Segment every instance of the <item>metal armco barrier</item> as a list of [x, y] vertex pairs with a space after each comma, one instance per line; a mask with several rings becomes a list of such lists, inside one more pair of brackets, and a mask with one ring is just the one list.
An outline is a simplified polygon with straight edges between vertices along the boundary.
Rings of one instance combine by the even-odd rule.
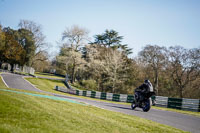
[[[152, 97], [152, 100], [155, 100], [155, 106], [157, 106], [161, 107], [177, 109], [190, 111], [199, 112], [200, 112], [200, 99], [196, 99], [176, 98], [171, 98], [160, 96], [156, 96]], [[117, 94], [109, 93], [94, 91], [72, 90], [67, 88], [61, 87], [56, 86], [55, 88], [58, 92], [59, 91], [76, 95], [80, 96], [84, 96], [94, 98], [106, 100], [119, 102], [123, 102], [132, 103], [134, 99], [134, 97], [133, 95], [121, 94]]]
[[119, 102], [120, 100], [120, 94], [113, 94], [112, 101], [116, 101]]
[[101, 93], [101, 99], [106, 100], [106, 94], [108, 93], [102, 92]]
[[56, 86], [55, 89], [55, 90], [63, 92], [72, 94], [76, 94], [76, 90], [70, 89], [63, 87]]
[[181, 98], [183, 99], [179, 98], [171, 98], [159, 96], [156, 96], [156, 102], [155, 106], [170, 108], [183, 110], [187, 111], [200, 112], [200, 99], [191, 99]]
[[167, 109], [168, 105], [168, 97], [156, 96], [155, 101], [156, 99], [156, 104], [154, 105], [161, 107], [166, 107]]
[[181, 109], [182, 107], [182, 99], [174, 98], [168, 98], [168, 108]]
[[94, 92], [93, 90], [91, 93], [91, 98], [95, 98], [96, 94], [95, 90]]
[[187, 99], [183, 98], [182, 101], [182, 110], [192, 111], [199, 112], [200, 112], [200, 100], [198, 99]]
[[132, 95], [127, 95], [127, 103], [132, 103], [134, 99], [134, 96]]

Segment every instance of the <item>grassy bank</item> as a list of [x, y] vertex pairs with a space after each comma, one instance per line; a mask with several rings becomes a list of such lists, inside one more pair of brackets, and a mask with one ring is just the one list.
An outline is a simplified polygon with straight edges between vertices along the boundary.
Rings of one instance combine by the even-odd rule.
[[18, 94], [11, 92], [5, 92], [0, 90], [0, 126], [0, 132], [16, 132], [14, 133], [23, 132], [72, 132], [91, 133], [95, 132], [99, 133], [106, 132], [112, 133], [143, 132], [183, 132], [183, 131], [164, 125], [154, 122], [137, 117], [109, 111], [90, 106], [84, 106], [76, 104], [60, 101], [42, 98], [35, 97], [22, 94]]
[[62, 79], [66, 79], [64, 77], [52, 74], [48, 73], [35, 72], [35, 74], [33, 75], [38, 76], [50, 78]]
[[[1, 75], [0, 75], [0, 88], [7, 88], [2, 79]], [[1, 74], [1, 73], [0, 73]]]

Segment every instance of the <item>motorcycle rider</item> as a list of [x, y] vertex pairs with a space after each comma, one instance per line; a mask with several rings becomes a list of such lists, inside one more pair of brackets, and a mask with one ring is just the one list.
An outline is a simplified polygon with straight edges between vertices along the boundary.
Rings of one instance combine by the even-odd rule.
[[139, 87], [135, 89], [135, 98], [137, 102], [140, 101], [142, 101], [146, 95], [147, 95], [151, 92], [153, 92], [153, 87], [151, 83], [148, 79], [146, 79], [143, 84], [139, 86]]

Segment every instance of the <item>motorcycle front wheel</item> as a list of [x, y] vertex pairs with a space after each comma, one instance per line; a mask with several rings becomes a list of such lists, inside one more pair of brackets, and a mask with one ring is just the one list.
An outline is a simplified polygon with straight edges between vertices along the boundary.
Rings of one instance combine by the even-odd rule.
[[137, 107], [135, 102], [134, 100], [131, 104], [131, 109], [133, 110]]

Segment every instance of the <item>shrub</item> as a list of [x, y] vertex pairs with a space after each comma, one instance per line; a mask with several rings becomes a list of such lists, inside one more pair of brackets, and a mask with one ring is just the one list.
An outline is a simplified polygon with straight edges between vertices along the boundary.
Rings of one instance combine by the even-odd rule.
[[97, 88], [97, 84], [95, 80], [90, 79], [88, 80], [83, 80], [82, 83], [83, 87], [87, 88], [89, 90], [96, 90]]

